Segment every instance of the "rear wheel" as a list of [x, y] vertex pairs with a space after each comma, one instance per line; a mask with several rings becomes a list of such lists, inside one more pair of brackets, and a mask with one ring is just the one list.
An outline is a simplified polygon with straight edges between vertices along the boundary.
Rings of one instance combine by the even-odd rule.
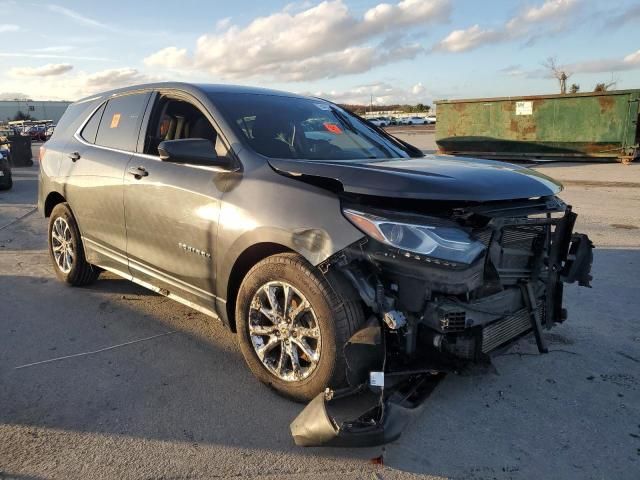
[[66, 203], [61, 203], [54, 207], [50, 216], [48, 233], [49, 253], [56, 275], [61, 281], [74, 286], [80, 286], [90, 284], [98, 278], [100, 270], [86, 261], [79, 230], [71, 211]]
[[236, 319], [241, 350], [250, 369], [259, 380], [275, 389], [278, 393], [298, 401], [308, 401], [328, 387], [336, 388], [344, 384], [346, 367], [343, 352], [343, 345], [364, 321], [362, 309], [358, 298], [351, 285], [340, 277], [331, 278], [331, 283], [311, 265], [297, 254], [280, 254], [265, 259], [254, 266], [242, 282], [236, 304]]

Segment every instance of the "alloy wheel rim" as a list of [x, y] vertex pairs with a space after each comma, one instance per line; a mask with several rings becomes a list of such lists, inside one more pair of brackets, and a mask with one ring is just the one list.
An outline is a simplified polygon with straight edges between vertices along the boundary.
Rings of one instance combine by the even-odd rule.
[[255, 352], [265, 368], [279, 379], [289, 382], [304, 380], [316, 369], [320, 359], [321, 347], [321, 336], [316, 314], [305, 296], [289, 283], [282, 281], [272, 281], [261, 286], [254, 295], [250, 306], [248, 328], [251, 342]]
[[66, 274], [70, 272], [74, 262], [75, 254], [73, 246], [73, 241], [70, 228], [68, 223], [63, 217], [59, 217], [54, 220], [51, 232], [51, 246], [55, 262], [58, 269], [62, 272]]

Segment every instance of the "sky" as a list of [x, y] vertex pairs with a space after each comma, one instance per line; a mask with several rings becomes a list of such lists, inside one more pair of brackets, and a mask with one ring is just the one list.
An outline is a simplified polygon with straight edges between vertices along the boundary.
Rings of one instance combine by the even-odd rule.
[[154, 81], [182, 81], [243, 84], [316, 95], [347, 104], [431, 103], [435, 99], [445, 99], [558, 93], [558, 85], [543, 65], [552, 56], [571, 76], [568, 82], [580, 85], [581, 91], [591, 91], [597, 83], [616, 82], [615, 89], [640, 88], [640, 0], [409, 0], [241, 1], [156, 0], [152, 3], [132, 0], [35, 2], [21, 1], [0, 1], [3, 14], [0, 23], [0, 99], [76, 100], [88, 95], [118, 87]]

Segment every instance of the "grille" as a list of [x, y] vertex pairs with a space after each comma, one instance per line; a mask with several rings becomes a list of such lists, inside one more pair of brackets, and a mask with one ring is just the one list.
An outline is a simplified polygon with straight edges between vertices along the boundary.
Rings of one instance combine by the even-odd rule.
[[500, 241], [500, 253], [495, 264], [501, 280], [505, 284], [512, 284], [516, 283], [521, 279], [529, 279], [532, 275], [532, 264], [533, 254], [536, 242], [544, 240], [546, 226], [542, 225], [511, 225], [503, 228], [502, 235]]
[[544, 235], [544, 226], [536, 225], [521, 225], [517, 226], [508, 226], [503, 229], [503, 235], [501, 245], [502, 243], [503, 248], [513, 248], [526, 250], [530, 251], [533, 247], [533, 241], [540, 235]]
[[482, 228], [484, 229], [479, 229], [474, 231], [473, 233], [475, 238], [486, 246], [490, 246], [489, 245], [493, 232], [494, 231], [490, 228]]
[[466, 312], [462, 311], [454, 311], [452, 312], [448, 312], [443, 315], [440, 320], [440, 324], [442, 329], [449, 332], [455, 331], [459, 331], [464, 330], [466, 323]]
[[[531, 323], [528, 310], [525, 308], [510, 316], [492, 323], [483, 328], [482, 335], [482, 352], [487, 353], [510, 340], [526, 332], [531, 329]], [[538, 307], [538, 311], [541, 321], [544, 321], [544, 308], [541, 303]]]

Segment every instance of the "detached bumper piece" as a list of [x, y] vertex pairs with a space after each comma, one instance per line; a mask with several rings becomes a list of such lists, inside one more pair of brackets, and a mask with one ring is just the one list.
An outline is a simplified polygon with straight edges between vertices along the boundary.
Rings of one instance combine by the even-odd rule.
[[[373, 387], [369, 390], [366, 386], [337, 391], [328, 390], [320, 394], [309, 403], [290, 425], [291, 434], [297, 446], [369, 447], [392, 442], [398, 438], [414, 413], [441, 379], [443, 374], [419, 373], [406, 377], [394, 385], [386, 394], [383, 388]], [[341, 420], [346, 414], [356, 412], [355, 420]], [[392, 382], [394, 379], [385, 375], [385, 382]], [[373, 392], [378, 388], [378, 393]]]
[[345, 346], [344, 351], [347, 362], [347, 377], [352, 387], [334, 391], [328, 389], [314, 398], [293, 421], [290, 426], [292, 436], [297, 446], [322, 446], [363, 447], [379, 445], [393, 441], [398, 438], [414, 411], [419, 407], [443, 377], [445, 370], [428, 368], [417, 365], [398, 371], [384, 373], [386, 351], [382, 328], [373, 317], [366, 325], [354, 334]]

